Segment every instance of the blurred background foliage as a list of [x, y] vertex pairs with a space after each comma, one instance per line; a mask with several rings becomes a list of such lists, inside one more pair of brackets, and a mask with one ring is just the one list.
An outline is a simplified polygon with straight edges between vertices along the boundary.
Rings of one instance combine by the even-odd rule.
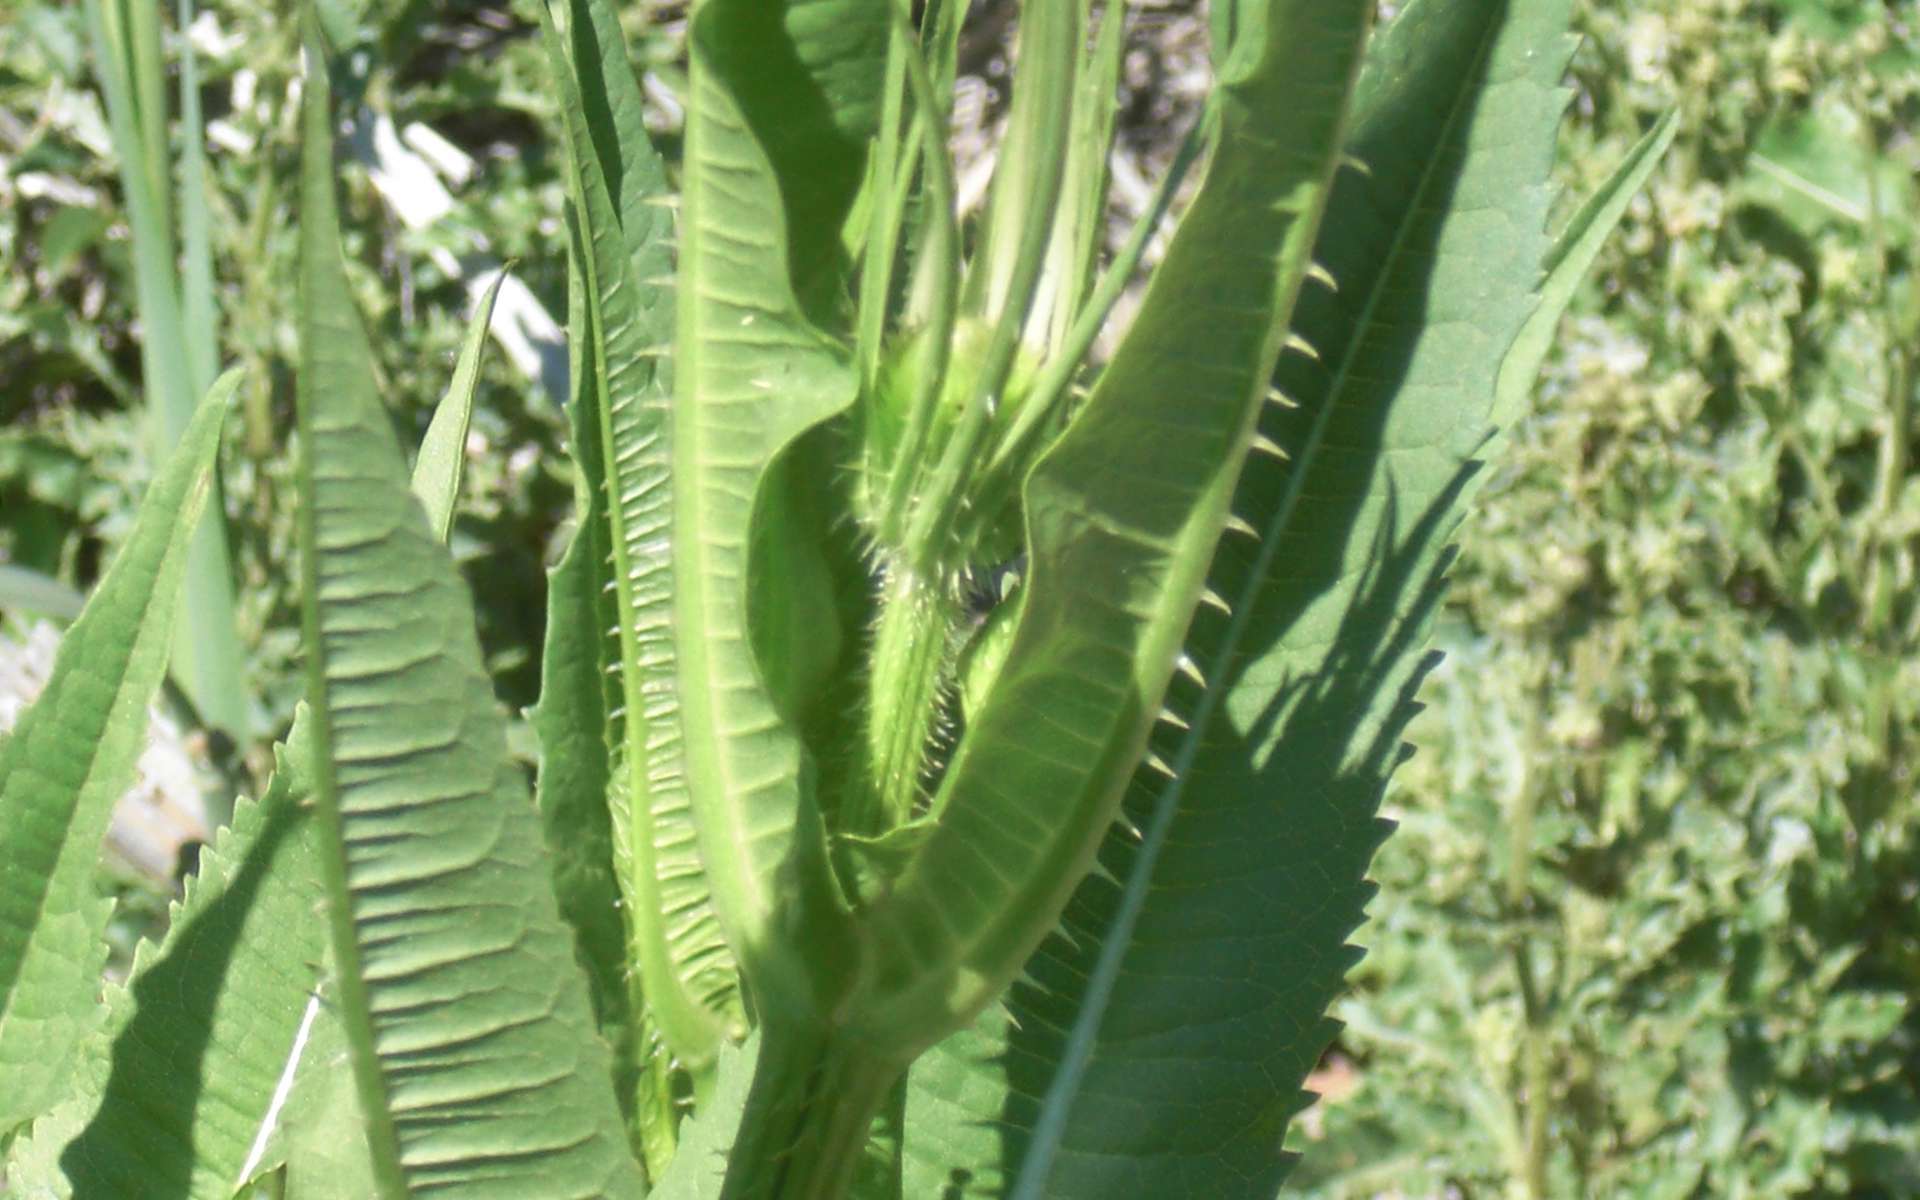
[[[1920, 838], [1915, 777], [1920, 729], [1920, 487], [1910, 463], [1919, 336], [1920, 9], [1909, 0], [1584, 0], [1562, 174], [1572, 196], [1591, 190], [1654, 118], [1677, 107], [1680, 137], [1604, 257], [1462, 543], [1416, 753], [1387, 798], [1394, 821], [1342, 1035], [1315, 1081], [1325, 1096], [1296, 1126], [1297, 1188], [1321, 1197], [1901, 1197], [1920, 1192]], [[131, 255], [82, 7], [14, 0], [0, 27], [0, 565], [0, 625], [34, 613], [20, 571], [83, 590], [125, 528], [150, 469], [141, 429]], [[328, 26], [353, 52], [339, 90], [359, 106], [346, 181], [349, 257], [397, 423], [415, 438], [442, 390], [461, 334], [471, 262], [504, 258], [550, 314], [565, 311], [559, 192], [537, 49], [524, 16], [502, 0], [330, 0]], [[282, 728], [298, 691], [289, 573], [295, 40], [274, 6], [211, 0], [186, 34], [200, 62], [226, 356], [250, 367], [244, 420], [223, 461], [256, 728]], [[500, 699], [514, 711], [533, 701], [545, 555], [569, 502], [558, 409], [531, 373], [500, 353], [489, 355], [453, 547], [474, 586]], [[1195, 95], [1193, 0], [1139, 2], [1125, 171], [1151, 174]], [[428, 225], [410, 224], [374, 183], [383, 120], [437, 165], [450, 201]], [[680, 6], [657, 0], [627, 5], [663, 142], [672, 147]], [[964, 120], [990, 127], [1005, 63], [995, 50], [1010, 4], [982, 3], [961, 98]], [[209, 787], [258, 784], [260, 748], [200, 748]]]
[[1387, 798], [1398, 829], [1375, 863], [1379, 885], [1341, 1041], [1322, 1074], [1330, 1098], [1311, 1114], [1298, 1183], [1331, 1196], [1777, 1197], [1920, 1196], [1920, 827], [1915, 778], [1920, 752], [1920, 594], [1914, 590], [1920, 487], [1909, 462], [1920, 311], [1915, 283], [1920, 113], [1920, 7], [1877, 0], [1648, 0], [1584, 4], [1562, 172], [1576, 194], [1592, 187], [1651, 119], [1677, 106], [1679, 140], [1612, 242], [1465, 535], [1414, 755]]

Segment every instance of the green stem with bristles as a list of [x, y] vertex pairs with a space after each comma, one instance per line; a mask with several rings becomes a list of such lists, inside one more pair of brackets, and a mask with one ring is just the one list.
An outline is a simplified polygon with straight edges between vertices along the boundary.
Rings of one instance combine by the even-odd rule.
[[869, 674], [868, 729], [869, 776], [872, 787], [873, 807], [864, 826], [849, 826], [849, 832], [873, 836], [898, 826], [913, 815], [947, 689], [953, 634], [959, 613], [949, 589], [940, 580], [923, 578], [903, 564], [890, 570], [883, 588]]

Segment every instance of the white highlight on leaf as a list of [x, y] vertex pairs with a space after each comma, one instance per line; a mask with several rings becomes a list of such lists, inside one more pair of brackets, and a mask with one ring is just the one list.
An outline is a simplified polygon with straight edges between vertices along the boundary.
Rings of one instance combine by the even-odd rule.
[[265, 1155], [282, 1110], [293, 1088], [298, 1069], [315, 1020], [320, 1010], [320, 999], [316, 993], [309, 998], [287, 1059], [255, 1138], [233, 1184], [236, 1193], [251, 1179]]

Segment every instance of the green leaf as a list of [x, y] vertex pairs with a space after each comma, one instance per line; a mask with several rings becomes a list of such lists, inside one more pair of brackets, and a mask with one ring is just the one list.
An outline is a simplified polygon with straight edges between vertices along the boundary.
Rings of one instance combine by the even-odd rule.
[[783, 213], [789, 277], [801, 308], [816, 322], [829, 322], [845, 304], [844, 283], [848, 267], [841, 235], [863, 180], [869, 142], [878, 132], [889, 32], [888, 0], [788, 0], [781, 4], [710, 0], [703, 43], [712, 71], [726, 78], [739, 121], [752, 128], [779, 187], [767, 197]]
[[370, 349], [349, 295], [339, 251], [327, 78], [309, 11], [303, 130], [299, 395], [302, 592], [314, 717], [316, 794], [340, 1005], [382, 1196], [449, 1188], [504, 1197], [644, 1193], [613, 1096], [608, 1051], [596, 1033], [569, 931], [559, 916], [535, 814], [506, 748], [504, 725], [480, 659], [470, 599], [414, 497], [374, 384]]
[[0, 746], [0, 894], [0, 1074], [8, 1083], [0, 1095], [0, 1137], [41, 1113], [60, 1097], [82, 1043], [98, 1026], [108, 903], [95, 893], [94, 870], [114, 805], [132, 782], [135, 764], [145, 744], [146, 713], [164, 674], [191, 532], [207, 497], [221, 426], [240, 377], [236, 371], [220, 378], [142, 503], [129, 538], [60, 646], [47, 687]]
[[350, 1051], [333, 995], [316, 995], [314, 1015], [280, 1122], [285, 1159], [286, 1183], [285, 1200], [361, 1200], [376, 1193], [371, 1151], [355, 1085]]
[[719, 1200], [734, 1139], [745, 1109], [758, 1058], [759, 1038], [755, 1035], [738, 1044], [723, 1043], [716, 1061], [716, 1087], [696, 1115], [683, 1126], [679, 1151], [653, 1194], [657, 1200]]
[[1838, 93], [1828, 93], [1806, 112], [1780, 114], [1759, 130], [1735, 194], [1742, 203], [1763, 205], [1777, 213], [1789, 226], [1811, 242], [1836, 230], [1882, 223], [1888, 235], [1901, 241], [1910, 236], [1913, 215], [1920, 212], [1920, 188], [1907, 165], [1879, 148], [1869, 121]]
[[1493, 420], [1503, 427], [1522, 415], [1565, 310], [1633, 198], [1639, 193], [1674, 141], [1679, 121], [1678, 110], [1670, 111], [1654, 125], [1623, 158], [1607, 181], [1583, 202], [1556, 237], [1543, 265], [1545, 276], [1539, 287], [1540, 302], [1520, 331], [1501, 368]]
[[[951, 762], [933, 806], [939, 822], [894, 887], [869, 913], [876, 964], [850, 1028], [863, 1043], [917, 1050], [969, 1019], [1010, 981], [1054, 923], [1111, 822], [1169, 681], [1243, 462], [1326, 199], [1371, 5], [1276, 2], [1254, 12], [1222, 76], [1220, 137], [1205, 180], [1149, 289], [1139, 316], [1072, 425], [1036, 465], [1026, 483], [1029, 562], [1013, 644]], [[1289, 119], [1284, 135], [1272, 127], [1277, 112]]]
[[[325, 943], [325, 927], [314, 918], [320, 895], [305, 764], [310, 751], [302, 717], [296, 716], [295, 732], [278, 756], [278, 771], [260, 802], [236, 805], [234, 823], [205, 848], [161, 944], [143, 943], [136, 952], [131, 986], [109, 991], [110, 1055], [61, 1118], [36, 1125], [32, 1139], [59, 1151], [60, 1179], [22, 1171], [12, 1182], [29, 1195], [162, 1195], [225, 1200], [246, 1167], [312, 993]], [[29, 1152], [22, 1161], [49, 1160], [52, 1154]]]
[[587, 364], [589, 329], [580, 270], [569, 271], [570, 455], [575, 465], [574, 496], [575, 525], [560, 559], [549, 571], [540, 697], [529, 716], [540, 747], [535, 792], [562, 916], [573, 926], [577, 956], [588, 973], [598, 1026], [614, 1043], [617, 1092], [624, 1107], [633, 1099], [637, 1081], [636, 1009], [627, 970], [627, 937], [620, 887], [615, 875], [608, 801], [611, 772], [608, 714], [618, 707], [621, 697], [605, 666], [617, 653], [606, 632], [617, 627], [613, 601], [604, 588], [603, 565], [611, 562], [600, 439]]
[[[721, 54], [748, 6], [729, 0], [711, 0], [696, 13], [690, 32], [690, 89], [683, 170], [679, 293], [673, 411], [673, 631], [679, 668], [685, 771], [716, 908], [764, 1018], [817, 1020], [848, 981], [843, 909], [829, 870], [821, 816], [803, 776], [803, 749], [787, 714], [764, 683], [748, 613], [750, 547], [776, 459], [803, 434], [850, 404], [855, 383], [846, 356], [805, 320], [787, 275], [787, 230], [771, 165], [734, 98], [751, 59]], [[794, 587], [792, 576], [765, 571], [763, 587]]]
[[448, 390], [436, 409], [420, 445], [412, 477], [413, 491], [422, 503], [436, 538], [444, 543], [450, 531], [465, 460], [465, 447], [478, 381], [478, 374], [494, 306], [506, 273], [504, 269], [495, 275], [471, 316]]
[[[164, 941], [137, 947], [129, 987], [108, 990], [110, 1052], [57, 1118], [36, 1124], [32, 1139], [60, 1152], [57, 1172], [51, 1152], [36, 1146], [21, 1161], [44, 1164], [37, 1173], [17, 1173], [13, 1184], [34, 1194], [130, 1195], [155, 1192], [227, 1200], [237, 1179], [258, 1170], [264, 1127], [304, 1028], [320, 1030], [311, 1047], [343, 1037], [331, 1009], [316, 1020], [311, 1010], [328, 931], [314, 916], [323, 902], [312, 805], [310, 711], [302, 704], [285, 743], [275, 747], [276, 770], [260, 802], [236, 805], [233, 822], [200, 854], [200, 866], [172, 911]], [[422, 452], [413, 472], [414, 493], [446, 489], [443, 459]], [[304, 1145], [338, 1142], [339, 1130], [326, 1102], [306, 1106], [322, 1123], [321, 1131], [297, 1130], [291, 1140]], [[333, 1071], [329, 1082], [304, 1085], [309, 1092], [352, 1087], [351, 1075]], [[336, 1170], [328, 1176], [350, 1197], [369, 1193]], [[300, 1121], [297, 1104], [279, 1124]], [[303, 1056], [301, 1078], [317, 1073]], [[345, 1118], [357, 1124], [357, 1106]]]
[[[190, 384], [196, 395], [210, 387], [217, 370], [219, 325], [215, 307], [210, 228], [207, 195], [210, 184], [206, 164], [197, 57], [190, 38], [179, 38], [181, 155], [178, 167], [181, 311]], [[194, 18], [194, 0], [178, 0], [176, 11], [179, 30], [190, 29]]]
[[636, 967], [649, 1018], [681, 1064], [698, 1079], [707, 1075], [724, 1028], [740, 1022], [735, 968], [712, 908], [695, 840], [676, 720], [681, 687], [670, 619], [674, 570], [664, 540], [671, 524], [670, 374], [664, 352], [673, 335], [671, 224], [663, 166], [645, 136], [639, 88], [629, 67], [617, 20], [604, 3], [581, 1], [571, 5], [566, 48], [548, 39], [569, 147], [570, 190], [578, 239], [573, 260], [583, 288], [582, 379], [575, 392], [576, 424], [595, 424], [577, 441], [594, 507], [583, 516], [605, 530], [607, 553], [596, 565], [612, 595], [612, 611], [595, 628], [616, 630], [613, 641], [600, 643], [604, 671], [614, 672], [620, 692], [607, 703], [612, 754], [601, 802], [611, 812], [612, 862], [628, 936], [627, 960]]
[[1232, 614], [1203, 610], [1186, 643], [1210, 690], [1177, 689], [1156, 748], [1173, 776], [1141, 771], [1126, 808], [1141, 836], [1110, 835], [1092, 876], [1003, 1005], [915, 1065], [908, 1188], [926, 1194], [966, 1171], [966, 1195], [997, 1195], [1019, 1165], [1013, 1197], [1175, 1193], [1265, 1200], [1275, 1194], [1289, 1165], [1279, 1151], [1303, 1081], [1334, 1031], [1324, 1013], [1358, 952], [1344, 945], [1372, 889], [1362, 877], [1385, 828], [1374, 817], [1426, 664], [1424, 649], [1447, 549], [1489, 439], [1502, 362], [1536, 307], [1551, 163], [1568, 52], [1566, 0], [1515, 6], [1416, 0], [1375, 41], [1358, 91], [1351, 152], [1365, 167], [1340, 174], [1315, 253], [1339, 288], [1311, 287], [1297, 306], [1293, 328], [1319, 354], [1288, 353], [1277, 376], [1291, 403], [1263, 413], [1262, 429], [1287, 455], [1253, 459], [1236, 493], [1235, 510], [1259, 538], [1223, 542], [1208, 578]]

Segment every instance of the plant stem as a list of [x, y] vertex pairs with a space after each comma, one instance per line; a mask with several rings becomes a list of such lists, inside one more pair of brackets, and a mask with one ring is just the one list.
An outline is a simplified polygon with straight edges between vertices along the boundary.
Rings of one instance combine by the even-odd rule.
[[720, 1200], [842, 1200], [862, 1157], [868, 1136], [905, 1065], [850, 1044], [843, 1036], [771, 1024], [763, 1027], [760, 1053]]
[[956, 612], [946, 588], [904, 564], [889, 570], [882, 597], [869, 676], [868, 748], [874, 810], [861, 814], [868, 820], [849, 827], [852, 833], [879, 834], [911, 817], [942, 703]]
[[[1528, 1200], [1546, 1200], [1549, 1114], [1545, 1007], [1538, 992], [1532, 959], [1531, 932], [1526, 922], [1531, 905], [1530, 875], [1536, 790], [1525, 766], [1531, 755], [1521, 760], [1520, 775], [1512, 794], [1508, 825], [1509, 832], [1506, 901], [1512, 927], [1513, 955], [1524, 1020], [1521, 1050], [1524, 1115], [1522, 1133], [1520, 1175]], [[1535, 740], [1531, 721], [1526, 739], [1530, 746]]]

